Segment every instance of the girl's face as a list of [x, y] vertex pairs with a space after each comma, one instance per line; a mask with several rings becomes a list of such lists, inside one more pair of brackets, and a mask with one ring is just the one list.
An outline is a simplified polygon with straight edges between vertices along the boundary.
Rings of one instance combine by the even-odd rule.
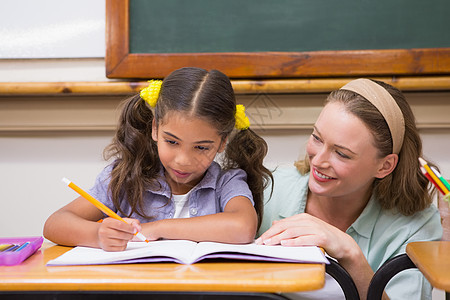
[[173, 194], [184, 194], [201, 181], [205, 173], [218, 153], [224, 151], [225, 143], [211, 124], [203, 119], [193, 117], [189, 117], [182, 113], [178, 112], [170, 112], [165, 117], [163, 121], [157, 127], [154, 120], [152, 131], [152, 137], [157, 143], [159, 157], [164, 167], [166, 179], [170, 186]]
[[308, 142], [306, 151], [309, 157], [311, 168], [311, 174], [309, 180], [310, 191], [314, 194], [327, 197], [343, 197], [347, 200], [354, 199], [366, 199], [375, 178], [385, 176], [382, 172], [384, 164], [384, 159], [378, 157], [378, 153], [372, 134], [361, 120], [346, 111], [342, 103], [329, 103], [324, 108], [318, 118]]

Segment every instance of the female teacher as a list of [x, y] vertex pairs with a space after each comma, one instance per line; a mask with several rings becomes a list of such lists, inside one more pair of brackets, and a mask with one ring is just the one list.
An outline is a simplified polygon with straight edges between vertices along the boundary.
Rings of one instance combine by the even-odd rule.
[[[274, 173], [273, 193], [269, 200], [270, 188], [267, 189], [267, 197], [258, 244], [295, 246], [300, 245], [316, 245], [324, 248], [327, 254], [337, 260], [349, 273], [355, 282], [361, 299], [365, 299], [370, 281], [375, 271], [387, 260], [404, 252], [408, 242], [428, 240], [439, 240], [442, 235], [439, 212], [433, 204], [428, 179], [421, 173], [418, 159], [422, 154], [422, 144], [411, 109], [402, 93], [397, 89], [383, 82], [366, 79], [356, 79], [330, 94], [307, 143], [305, 160], [297, 162], [293, 168], [278, 168]], [[386, 289], [384, 299], [431, 299], [431, 287], [418, 270], [407, 270], [392, 278]]]

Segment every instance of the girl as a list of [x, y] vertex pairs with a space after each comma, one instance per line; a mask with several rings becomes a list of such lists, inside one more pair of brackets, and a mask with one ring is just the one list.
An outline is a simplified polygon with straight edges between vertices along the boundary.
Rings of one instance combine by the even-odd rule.
[[[265, 141], [251, 130], [243, 106], [236, 106], [234, 94], [229, 78], [217, 70], [208, 71], [197, 68], [183, 68], [175, 71], [162, 81], [151, 81], [150, 85], [139, 94], [126, 101], [114, 140], [105, 150], [105, 159], [116, 158], [113, 162], [101, 172], [89, 193], [121, 216], [127, 218], [128, 224], [109, 218], [96, 222], [105, 216], [89, 202], [80, 197], [51, 215], [44, 226], [44, 236], [55, 243], [72, 246], [81, 245], [102, 248], [109, 251], [123, 251], [136, 231], [141, 231], [149, 240], [166, 239], [187, 239], [197, 241], [213, 241], [233, 243], [249, 243], [253, 240], [261, 219], [263, 191], [272, 174], [261, 164], [268, 150]], [[214, 161], [217, 154], [222, 153], [222, 167]], [[234, 126], [239, 130], [232, 134]]]
[[[299, 245], [320, 245], [347, 270], [355, 282], [361, 299], [365, 299], [370, 281], [375, 271], [387, 260], [404, 252], [408, 242], [426, 240], [440, 240], [442, 233], [439, 212], [432, 202], [429, 181], [421, 172], [418, 159], [422, 154], [422, 144], [411, 109], [403, 95], [398, 89], [382, 82], [365, 79], [357, 79], [330, 94], [324, 107], [316, 122], [306, 148], [307, 155], [304, 161], [297, 162], [297, 168], [279, 169], [274, 173], [274, 188], [272, 197], [265, 207], [265, 213], [261, 233], [257, 243], [270, 245], [279, 244], [288, 246]], [[386, 290], [390, 299], [431, 299], [431, 287], [418, 270], [409, 270], [401, 273], [391, 280]], [[337, 299], [336, 294], [329, 298]]]

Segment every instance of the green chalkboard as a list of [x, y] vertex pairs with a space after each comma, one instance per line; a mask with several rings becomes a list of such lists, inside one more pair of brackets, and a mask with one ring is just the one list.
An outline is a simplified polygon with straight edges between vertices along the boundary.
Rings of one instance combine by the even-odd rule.
[[315, 77], [429, 75], [450, 74], [450, 17], [450, 0], [223, 0], [106, 0], [106, 51], [105, 60], [107, 78], [162, 78], [177, 68], [189, 66], [220, 70], [232, 78], [282, 78]]
[[450, 47], [450, 0], [263, 0], [129, 0], [129, 24], [130, 28], [129, 47], [130, 53], [196, 53], [253, 52], [292, 52], [338, 50], [434, 48], [441, 47]]

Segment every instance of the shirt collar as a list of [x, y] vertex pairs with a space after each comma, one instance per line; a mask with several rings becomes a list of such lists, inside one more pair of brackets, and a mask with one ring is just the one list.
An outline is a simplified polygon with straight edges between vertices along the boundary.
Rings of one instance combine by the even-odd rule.
[[[346, 231], [348, 234], [352, 229], [358, 234], [366, 238], [370, 238], [375, 227], [375, 224], [381, 211], [381, 207], [373, 195], [372, 195], [363, 211], [353, 224]], [[297, 192], [292, 191], [291, 195], [301, 195], [296, 199], [290, 199], [290, 201], [286, 201], [281, 209], [279, 215], [283, 218], [289, 217], [296, 214], [305, 212], [308, 192], [308, 187], [309, 173], [298, 177], [298, 181], [290, 186], [293, 189]]]
[[309, 173], [303, 176], [299, 175], [296, 182], [288, 187], [290, 189], [289, 194], [292, 195], [300, 195], [296, 198], [287, 199], [283, 204], [283, 206], [280, 210], [279, 214], [282, 218], [286, 218], [297, 214], [305, 212], [307, 198], [308, 192], [308, 187]]
[[[219, 164], [213, 161], [211, 165], [207, 170], [203, 178], [190, 192], [200, 189], [206, 188], [210, 188], [215, 189], [217, 181], [216, 179], [221, 171], [221, 168]], [[164, 196], [170, 199], [171, 193], [170, 187], [165, 178], [163, 165], [162, 164], [157, 178], [158, 184], [162, 187], [159, 189], [148, 189], [147, 191], [155, 194]]]
[[347, 233], [352, 229], [360, 235], [366, 238], [370, 238], [375, 227], [375, 224], [379, 215], [381, 211], [381, 207], [378, 202], [373, 195], [372, 195], [363, 211], [353, 224], [347, 229]]

